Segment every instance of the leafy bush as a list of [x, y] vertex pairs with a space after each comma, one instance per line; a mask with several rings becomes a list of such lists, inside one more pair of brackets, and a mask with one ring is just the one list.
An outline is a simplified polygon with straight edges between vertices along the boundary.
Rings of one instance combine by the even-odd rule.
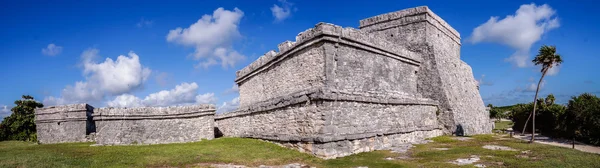
[[[554, 104], [554, 97], [550, 95], [545, 99], [538, 100], [538, 107], [536, 114], [536, 129], [545, 135], [572, 139], [574, 136], [576, 140], [596, 145], [600, 145], [600, 98], [590, 94], [585, 93], [571, 99], [566, 107], [562, 105]], [[512, 106], [513, 118], [513, 129], [521, 132], [526, 121], [533, 109], [533, 103], [527, 104], [519, 104]], [[532, 121], [530, 120], [525, 131], [530, 133], [532, 125]]]
[[600, 99], [594, 95], [585, 93], [577, 97], [573, 97], [569, 102], [567, 108], [567, 112], [564, 117], [563, 124], [564, 130], [567, 132], [565, 136], [567, 137], [574, 136], [577, 140], [596, 145], [600, 145]]
[[21, 100], [15, 101], [16, 106], [11, 109], [12, 114], [4, 119], [0, 124], [0, 140], [10, 140], [33, 141], [37, 141], [36, 131], [36, 127], [34, 119], [35, 115], [34, 112], [35, 108], [43, 107], [43, 104], [35, 101], [33, 97], [27, 95], [23, 95]]

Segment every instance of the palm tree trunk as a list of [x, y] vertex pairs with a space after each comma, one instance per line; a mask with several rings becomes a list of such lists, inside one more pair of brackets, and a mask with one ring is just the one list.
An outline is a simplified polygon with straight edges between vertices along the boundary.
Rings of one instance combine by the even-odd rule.
[[[530, 114], [526, 121], [522, 132], [521, 131], [521, 135], [524, 135], [525, 133], [525, 132], [528, 122], [530, 119], [532, 115], [532, 113], [530, 113]], [[534, 102], [536, 101], [535, 99]]]
[[532, 115], [531, 113], [532, 119], [532, 134], [530, 142], [534, 142], [535, 138], [535, 115], [537, 104], [537, 98], [541, 83], [546, 73], [549, 68], [545, 69], [544, 69], [541, 77], [538, 83], [535, 96], [533, 110]]

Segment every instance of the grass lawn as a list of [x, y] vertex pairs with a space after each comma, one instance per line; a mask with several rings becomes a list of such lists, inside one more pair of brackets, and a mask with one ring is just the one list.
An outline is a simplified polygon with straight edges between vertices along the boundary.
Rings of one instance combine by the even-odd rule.
[[[489, 167], [600, 167], [600, 155], [585, 153], [567, 148], [563, 148], [539, 144], [529, 144], [525, 142], [493, 135], [480, 135], [466, 141], [455, 140], [447, 136], [433, 138], [434, 142], [426, 144], [418, 145], [405, 154], [392, 153], [388, 151], [378, 151], [358, 154], [331, 160], [324, 160], [270, 143], [254, 139], [232, 138], [222, 138], [192, 143], [159, 145], [122, 146], [89, 146], [93, 143], [79, 143], [44, 145], [40, 145], [32, 143], [12, 141], [0, 142], [0, 167], [173, 167], [207, 167], [213, 163], [230, 163], [238, 165], [254, 166], [265, 165], [283, 165], [293, 163], [300, 163], [318, 167], [355, 167], [359, 166], [380, 167], [459, 167], [447, 162], [460, 158], [468, 158], [472, 155], [478, 155], [482, 159], [475, 164], [483, 164]], [[507, 146], [519, 150], [519, 151], [494, 151], [480, 147], [487, 144]], [[520, 151], [529, 150], [528, 154], [522, 154]], [[448, 148], [448, 150], [438, 150], [434, 148]], [[384, 158], [396, 158], [388, 161]]]
[[512, 128], [513, 124], [513, 122], [511, 121], [495, 121], [495, 129], [493, 130], [504, 130], [502, 129]]

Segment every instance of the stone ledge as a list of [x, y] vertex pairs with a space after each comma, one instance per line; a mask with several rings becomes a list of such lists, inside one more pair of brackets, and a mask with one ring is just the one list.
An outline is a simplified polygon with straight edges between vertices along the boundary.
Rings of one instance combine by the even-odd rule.
[[357, 29], [351, 28], [342, 28], [341, 26], [325, 23], [319, 23], [312, 28], [300, 33], [296, 38], [296, 42], [286, 41], [278, 45], [280, 52], [270, 51], [242, 69], [236, 72], [236, 82], [239, 83], [248, 78], [262, 69], [266, 69], [270, 66], [303, 49], [318, 43], [323, 42], [340, 43], [373, 52], [379, 52], [378, 54], [389, 56], [414, 65], [418, 66], [422, 60], [421, 55], [415, 52], [410, 51], [402, 46], [398, 46], [391, 42], [374, 36]]
[[349, 93], [340, 92], [336, 90], [317, 88], [306, 89], [306, 90], [275, 98], [266, 101], [260, 102], [248, 107], [241, 107], [235, 111], [217, 115], [215, 116], [215, 120], [247, 115], [254, 113], [281, 108], [301, 103], [317, 101], [345, 101], [358, 102], [371, 103], [395, 105], [419, 105], [438, 106], [438, 102], [431, 99], [407, 97], [402, 98], [396, 97], [373, 97]]
[[[361, 29], [369, 27], [378, 24], [382, 23], [389, 22], [407, 17], [425, 14], [429, 17], [423, 18], [419, 21], [426, 21], [439, 29], [445, 29], [450, 32], [451, 35], [458, 39], [458, 43], [460, 44], [460, 34], [445, 21], [440, 17], [429, 9], [429, 7], [425, 6], [418, 6], [420, 7], [411, 8], [398, 11], [392, 12], [371, 17], [366, 19], [360, 20], [360, 27]], [[427, 19], [430, 17], [433, 20]], [[438, 22], [436, 23], [433, 22]]]
[[402, 134], [419, 131], [428, 131], [439, 130], [441, 129], [434, 126], [427, 126], [429, 127], [409, 128], [402, 130], [390, 130], [386, 132], [370, 133], [351, 134], [343, 135], [310, 135], [308, 136], [290, 135], [242, 135], [239, 137], [246, 138], [251, 138], [267, 140], [273, 141], [290, 142], [301, 142], [324, 143], [341, 141], [348, 140], [352, 140], [361, 139], [379, 136], [384, 136], [396, 134]]
[[140, 117], [163, 116], [169, 116], [184, 115], [189, 113], [214, 112], [216, 109], [214, 105], [210, 104], [203, 104], [205, 105], [181, 106], [157, 107], [145, 107], [123, 108], [117, 108], [111, 107], [94, 109], [94, 113], [93, 116], [112, 116], [133, 117]]
[[185, 113], [178, 114], [158, 115], [110, 115], [96, 114], [92, 115], [94, 116], [93, 120], [96, 121], [100, 121], [119, 120], [142, 120], [147, 119], [162, 120], [167, 119], [188, 118], [193, 118], [211, 115], [215, 115], [215, 111], [213, 110], [208, 110], [206, 111], [201, 111]]
[[52, 106], [40, 108], [36, 108], [35, 111], [35, 115], [44, 115], [60, 113], [82, 112], [87, 111], [91, 111], [94, 107], [90, 105], [83, 103], [85, 104], [76, 104], [64, 105]]
[[87, 118], [72, 118], [70, 119], [49, 119], [39, 120], [35, 120], [36, 125], [38, 123], [48, 123], [65, 122], [72, 122], [83, 121], [87, 121]]

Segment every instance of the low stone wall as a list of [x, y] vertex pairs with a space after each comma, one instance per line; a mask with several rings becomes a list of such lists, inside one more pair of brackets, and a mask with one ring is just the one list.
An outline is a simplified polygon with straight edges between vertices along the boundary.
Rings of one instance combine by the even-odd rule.
[[89, 141], [86, 136], [96, 131], [95, 130], [95, 126], [92, 119], [93, 107], [86, 104], [72, 104], [74, 105], [53, 106], [35, 109], [35, 118], [37, 133], [37, 137], [39, 142], [44, 144], [74, 142], [84, 142]]
[[414, 142], [426, 138], [443, 135], [438, 125], [436, 115], [437, 107], [435, 102], [430, 100], [410, 99], [388, 99], [351, 95], [335, 92], [331, 90], [318, 90], [301, 92], [264, 102], [229, 113], [218, 115], [215, 119], [219, 131], [223, 136], [236, 137], [243, 137], [263, 139], [290, 146], [323, 158], [334, 158], [367, 151], [387, 149], [391, 146]]
[[203, 139], [214, 139], [214, 121], [215, 109], [214, 105], [199, 105], [197, 106], [169, 107], [150, 107], [128, 108], [100, 108], [95, 110], [94, 117], [97, 126], [96, 143], [102, 145], [116, 145], [139, 144], [153, 144], [176, 143], [199, 141]]

